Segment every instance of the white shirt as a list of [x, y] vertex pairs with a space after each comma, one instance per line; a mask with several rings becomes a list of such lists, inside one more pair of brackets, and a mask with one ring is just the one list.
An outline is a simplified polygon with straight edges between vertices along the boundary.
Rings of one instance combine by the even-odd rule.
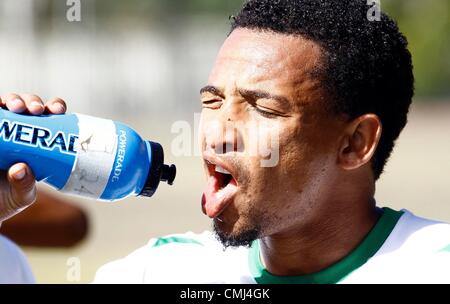
[[107, 264], [99, 269], [95, 278], [95, 283], [261, 283], [450, 283], [450, 225], [417, 217], [405, 210], [399, 212], [384, 207], [384, 212], [373, 229], [359, 245], [347, 256], [340, 261], [326, 269], [312, 275], [293, 277], [278, 277], [271, 274], [262, 266], [259, 251], [259, 242], [255, 241], [251, 248], [229, 248], [225, 250], [210, 231], [200, 234], [188, 233], [150, 240], [148, 244], [124, 258]]
[[30, 284], [35, 282], [33, 275], [25, 257], [23, 253], [15, 244], [5, 237], [0, 235], [0, 284]]

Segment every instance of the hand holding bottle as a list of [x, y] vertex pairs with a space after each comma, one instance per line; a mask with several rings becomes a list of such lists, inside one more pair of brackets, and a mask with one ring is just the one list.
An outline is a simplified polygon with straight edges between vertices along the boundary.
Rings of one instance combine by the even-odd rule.
[[[0, 171], [0, 223], [20, 212], [33, 203], [36, 198], [36, 191], [34, 174], [30, 168], [24, 163], [17, 163], [12, 166], [6, 171]], [[15, 94], [8, 94], [0, 98], [0, 107], [16, 113], [20, 113], [30, 115], [53, 114], [64, 114], [66, 110], [66, 104], [62, 99], [54, 98], [45, 103], [38, 96], [26, 94], [19, 95]]]

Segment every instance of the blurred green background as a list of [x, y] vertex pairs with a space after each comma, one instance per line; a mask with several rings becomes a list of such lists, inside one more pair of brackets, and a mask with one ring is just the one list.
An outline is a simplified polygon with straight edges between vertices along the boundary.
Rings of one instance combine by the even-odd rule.
[[[200, 199], [204, 183], [199, 155], [177, 156], [172, 153], [172, 142], [176, 135], [172, 131], [173, 124], [181, 120], [186, 121], [195, 129], [195, 114], [200, 111], [199, 88], [205, 85], [216, 55], [229, 30], [229, 16], [235, 14], [243, 2], [238, 0], [81, 0], [81, 22], [71, 22], [67, 20], [68, 7], [65, 0], [1, 0], [0, 5], [0, 95], [12, 92], [36, 93], [44, 98], [59, 96], [67, 101], [70, 112], [78, 112], [125, 122], [140, 132], [143, 137], [162, 143], [165, 148], [167, 162], [178, 164], [178, 176], [174, 187], [161, 186], [155, 196], [149, 200], [133, 198], [114, 204], [109, 204], [72, 198], [73, 203], [83, 208], [89, 214], [91, 227], [89, 237], [76, 247], [67, 249], [49, 248], [24, 248], [39, 282], [74, 283], [91, 282], [97, 268], [109, 261], [123, 257], [146, 243], [152, 237], [189, 231], [200, 232], [210, 227], [210, 221], [200, 213]], [[450, 0], [381, 0], [382, 9], [398, 20], [400, 28], [408, 38], [413, 58], [417, 89], [408, 125], [398, 141], [396, 149], [377, 187], [377, 199], [380, 205], [398, 209], [405, 208], [425, 217], [450, 221], [450, 101]], [[81, 279], [74, 281], [67, 277], [71, 256], [81, 260]], [[58, 195], [55, 191], [43, 186], [43, 190]], [[194, 133], [191, 145], [197, 144]]]
[[[397, 20], [402, 31], [407, 37], [409, 41], [414, 60], [415, 73], [417, 81], [417, 96], [422, 97], [429, 97], [440, 98], [450, 95], [450, 0], [381, 0], [381, 8]], [[227, 17], [237, 12], [241, 6], [243, 0], [130, 0], [126, 1], [114, 0], [85, 0], [84, 2], [95, 2], [92, 6], [95, 11], [96, 22], [110, 26], [121, 24], [118, 20], [127, 20], [134, 24], [138, 23], [147, 27], [156, 27], [163, 31], [179, 31], [178, 25], [188, 22], [189, 19], [210, 17], [214, 22], [210, 23], [212, 27], [227, 23]], [[59, 13], [57, 8], [63, 1], [54, 0], [48, 1], [41, 12], [41, 16], [50, 18]], [[46, 20], [45, 17], [38, 20]], [[59, 1], [59, 5], [54, 4]]]

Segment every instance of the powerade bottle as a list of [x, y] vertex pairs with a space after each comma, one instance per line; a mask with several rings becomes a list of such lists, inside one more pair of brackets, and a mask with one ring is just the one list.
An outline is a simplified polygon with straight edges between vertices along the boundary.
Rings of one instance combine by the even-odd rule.
[[0, 169], [5, 170], [17, 162], [25, 162], [30, 166], [38, 181], [44, 181], [64, 193], [106, 201], [115, 201], [131, 196], [140, 196], [151, 197], [158, 187], [161, 180], [172, 186], [176, 173], [176, 169], [174, 165], [169, 166], [164, 164], [164, 154], [161, 145], [155, 142], [145, 141], [131, 128], [121, 123], [79, 114], [33, 116], [16, 114], [12, 112], [0, 109]]

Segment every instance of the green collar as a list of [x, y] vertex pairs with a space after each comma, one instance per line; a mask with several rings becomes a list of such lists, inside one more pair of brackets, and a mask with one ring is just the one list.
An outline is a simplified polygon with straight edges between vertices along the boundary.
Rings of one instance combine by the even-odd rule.
[[277, 276], [273, 275], [266, 270], [263, 265], [260, 258], [260, 245], [259, 240], [255, 241], [249, 251], [249, 264], [250, 270], [256, 282], [260, 284], [332, 284], [337, 283], [365, 263], [379, 250], [394, 228], [403, 212], [395, 211], [389, 208], [383, 208], [383, 214], [372, 229], [361, 243], [348, 255], [336, 263], [323, 270], [316, 273], [300, 276]]

